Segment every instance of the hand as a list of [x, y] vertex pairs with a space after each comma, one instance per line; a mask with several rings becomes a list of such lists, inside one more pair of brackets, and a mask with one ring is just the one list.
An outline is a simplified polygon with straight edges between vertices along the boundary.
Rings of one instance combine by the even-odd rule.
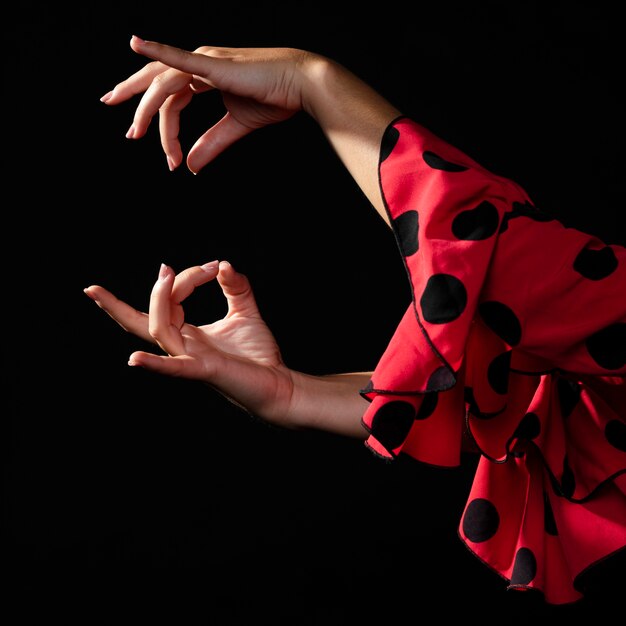
[[[235, 271], [229, 262], [215, 262], [189, 268], [176, 275], [170, 267], [163, 265], [151, 293], [148, 313], [140, 312], [116, 297], [101, 286], [93, 285], [85, 289], [85, 293], [127, 331], [160, 347], [168, 356], [139, 351], [130, 354], [129, 365], [142, 367], [166, 375], [204, 381], [242, 408], [267, 420], [279, 423], [285, 421], [293, 393], [293, 383], [290, 371], [282, 362], [279, 348], [271, 332], [261, 317], [248, 278]], [[198, 287], [216, 278], [227, 301], [228, 311], [224, 318], [208, 325], [194, 326], [184, 321], [183, 301]]]
[[180, 115], [195, 95], [208, 91], [219, 91], [227, 112], [198, 138], [187, 154], [186, 164], [193, 173], [197, 173], [231, 145], [256, 129], [286, 120], [302, 109], [315, 120], [338, 156], [384, 221], [390, 223], [381, 195], [378, 174], [381, 141], [388, 124], [400, 115], [400, 111], [362, 80], [337, 62], [318, 54], [294, 48], [234, 48], [203, 46], [193, 52], [133, 37], [130, 44], [134, 51], [153, 60], [119, 84], [100, 99], [108, 105], [119, 104], [142, 92], [127, 138], [137, 139], [144, 136], [154, 116], [158, 113], [161, 142], [170, 171], [176, 169], [184, 159], [179, 139]]
[[182, 163], [183, 155], [178, 137], [180, 125], [180, 113], [191, 101], [194, 95], [211, 90], [220, 90], [226, 110], [225, 115], [196, 141], [187, 156], [187, 165], [192, 172], [196, 173], [230, 145], [256, 129], [288, 119], [303, 107], [302, 76], [299, 71], [307, 59], [322, 58], [305, 51], [287, 48], [231, 48], [202, 46], [192, 52], [154, 42], [147, 42], [133, 36], [130, 43], [132, 50], [154, 60], [118, 84], [100, 100], [109, 105], [115, 105], [143, 92], [127, 137], [134, 139], [144, 136], [154, 116], [158, 113], [161, 142], [170, 170], [174, 170]]

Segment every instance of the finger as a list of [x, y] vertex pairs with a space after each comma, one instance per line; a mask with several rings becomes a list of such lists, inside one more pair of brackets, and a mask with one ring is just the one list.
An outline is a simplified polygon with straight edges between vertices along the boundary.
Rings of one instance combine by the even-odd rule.
[[252, 132], [251, 128], [243, 125], [239, 122], [231, 115], [228, 112], [223, 118], [201, 136], [192, 147], [189, 152], [187, 158], [187, 166], [193, 173], [197, 173], [206, 165], [230, 146], [243, 137]]
[[174, 68], [186, 73], [196, 75], [208, 79], [212, 69], [218, 67], [223, 64], [223, 60], [214, 56], [209, 56], [204, 53], [193, 52], [172, 46], [152, 41], [146, 41], [136, 36], [132, 36], [130, 44], [132, 49], [139, 54], [160, 62], [169, 67]]
[[180, 304], [198, 287], [213, 279], [217, 276], [219, 265], [217, 260], [205, 264], [201, 266], [195, 266], [187, 269], [176, 275], [170, 298], [171, 302], [176, 304]]
[[102, 287], [97, 285], [92, 285], [83, 290], [86, 294], [90, 298], [125, 330], [132, 333], [145, 340], [154, 343], [154, 340], [149, 332], [148, 323], [148, 315], [135, 309], [115, 296], [110, 292]]
[[226, 261], [220, 261], [219, 266], [218, 281], [226, 298], [228, 306], [228, 310], [227, 317], [237, 314], [243, 315], [247, 317], [260, 317], [258, 309], [251, 286], [248, 279], [245, 275], [236, 272], [230, 263]]
[[184, 311], [181, 303], [199, 286], [213, 279], [217, 276], [219, 263], [217, 260], [203, 265], [191, 267], [179, 273], [175, 278], [170, 298], [171, 307], [170, 312], [170, 323], [177, 328], [181, 328], [184, 321]]
[[195, 93], [203, 93], [212, 89], [212, 87], [198, 77], [194, 76], [190, 84], [190, 89]]
[[148, 325], [150, 334], [161, 348], [170, 355], [184, 354], [184, 342], [179, 328], [171, 322], [171, 292], [175, 277], [173, 269], [162, 263], [158, 277], [152, 290], [150, 298]]
[[100, 100], [107, 105], [116, 105], [127, 100], [136, 95], [145, 91], [150, 85], [156, 76], [170, 68], [159, 62], [155, 61], [149, 63], [141, 69], [119, 83], [110, 91], [101, 97]]
[[153, 118], [170, 97], [181, 92], [187, 92], [189, 96], [193, 95], [189, 88], [192, 77], [189, 75], [174, 69], [167, 69], [156, 76], [145, 91], [136, 109], [132, 124], [125, 136], [130, 139], [137, 139], [144, 136]]
[[203, 378], [203, 369], [199, 367], [197, 362], [191, 357], [186, 355], [176, 356], [163, 356], [141, 351], [137, 351], [130, 355], [128, 365], [141, 367], [154, 372], [168, 376], [199, 380]]
[[159, 129], [162, 147], [167, 159], [168, 166], [171, 172], [178, 167], [183, 161], [183, 155], [179, 139], [180, 125], [180, 113], [189, 103], [194, 95], [190, 88], [169, 97], [165, 102], [161, 108], [159, 118]]

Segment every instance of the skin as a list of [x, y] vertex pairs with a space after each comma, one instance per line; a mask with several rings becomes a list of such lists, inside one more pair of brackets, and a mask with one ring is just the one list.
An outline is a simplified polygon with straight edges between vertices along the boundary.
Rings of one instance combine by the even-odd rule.
[[[378, 159], [383, 130], [401, 113], [359, 78], [334, 61], [311, 52], [288, 48], [231, 48], [202, 46], [193, 52], [133, 37], [130, 43], [132, 51], [151, 59], [142, 69], [122, 81], [100, 99], [110, 107], [142, 94], [126, 137], [137, 140], [144, 136], [157, 114], [161, 144], [171, 171], [185, 163], [191, 172], [197, 173], [227, 148], [256, 129], [284, 121], [301, 112], [313, 117], [342, 161], [380, 216], [389, 224], [378, 185]], [[313, 376], [288, 368], [282, 360], [280, 349], [260, 314], [248, 279], [225, 261], [215, 261], [176, 272], [162, 264], [153, 288], [147, 312], [138, 311], [101, 286], [92, 284], [84, 292], [124, 329], [159, 347], [165, 355], [141, 351], [132, 353], [128, 363], [165, 375], [202, 381], [245, 410], [272, 423], [289, 428], [313, 428], [364, 439], [367, 434], [360, 420], [368, 404], [358, 393], [369, 380], [370, 372]], [[193, 99], [211, 90], [220, 92], [226, 113], [203, 133], [184, 157], [178, 138], [181, 112]], [[214, 279], [219, 283], [229, 308], [224, 318], [199, 327], [185, 322], [183, 302], [196, 289]]]

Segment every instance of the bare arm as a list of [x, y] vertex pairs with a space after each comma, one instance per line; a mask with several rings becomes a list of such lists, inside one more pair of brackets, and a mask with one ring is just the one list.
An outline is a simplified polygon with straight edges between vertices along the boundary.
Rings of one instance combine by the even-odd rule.
[[378, 166], [381, 139], [386, 128], [391, 121], [400, 115], [400, 111], [364, 82], [344, 67], [331, 60], [314, 56], [304, 71], [307, 77], [304, 90], [304, 108], [317, 122], [345, 166], [381, 217], [388, 223], [388, 217], [383, 205], [378, 180]]
[[[242, 409], [275, 425], [296, 429], [317, 429], [362, 439], [367, 434], [360, 421], [368, 402], [358, 394], [370, 378], [367, 373], [339, 374], [328, 376], [312, 376], [288, 368], [282, 359], [279, 348], [270, 330], [261, 317], [248, 279], [228, 263], [215, 261], [204, 265], [188, 268], [177, 275], [168, 266], [162, 266], [152, 290], [148, 312], [138, 311], [101, 286], [93, 285], [85, 289], [85, 293], [125, 330], [163, 350], [164, 355], [140, 350], [130, 354], [129, 365], [145, 368], [159, 374], [201, 381], [213, 388]], [[200, 327], [185, 322], [183, 302], [195, 289], [212, 280], [217, 280], [227, 301], [228, 311], [224, 318]]]
[[366, 386], [372, 373], [350, 373], [325, 376], [311, 376], [294, 371], [294, 394], [292, 404], [291, 427], [313, 428], [351, 437], [365, 439], [367, 433], [361, 423], [361, 419], [369, 403], [358, 392]]

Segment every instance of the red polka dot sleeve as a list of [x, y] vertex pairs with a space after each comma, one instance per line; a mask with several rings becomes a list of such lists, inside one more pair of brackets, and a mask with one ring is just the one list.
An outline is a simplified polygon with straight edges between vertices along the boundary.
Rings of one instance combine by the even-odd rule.
[[424, 463], [450, 467], [460, 465], [462, 439], [469, 437], [481, 456], [459, 527], [459, 537], [477, 557], [507, 580], [510, 587], [539, 589], [549, 603], [567, 603], [582, 597], [582, 574], [592, 565], [626, 546], [626, 250], [564, 225], [536, 207], [523, 189], [508, 179], [497, 176], [410, 119], [401, 117], [388, 126], [382, 142], [379, 167], [380, 187], [412, 289], [412, 301], [361, 395], [371, 402], [362, 420], [369, 433], [366, 444], [377, 455], [391, 459], [405, 453]]

